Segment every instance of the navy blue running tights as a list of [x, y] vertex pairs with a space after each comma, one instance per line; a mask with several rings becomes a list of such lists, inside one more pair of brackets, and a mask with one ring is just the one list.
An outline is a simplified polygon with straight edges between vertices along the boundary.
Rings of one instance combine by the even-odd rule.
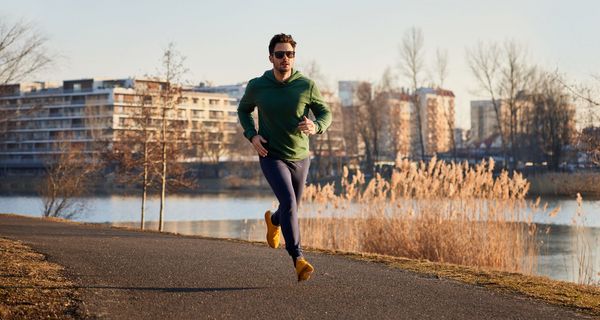
[[268, 157], [260, 157], [260, 165], [265, 177], [272, 189], [279, 202], [279, 206], [276, 212], [272, 216], [272, 222], [276, 225], [280, 225], [288, 253], [294, 260], [302, 255], [302, 250], [300, 244], [300, 233], [298, 219], [298, 208], [307, 178], [310, 161], [308, 157], [302, 160], [296, 161], [281, 160], [267, 156]]

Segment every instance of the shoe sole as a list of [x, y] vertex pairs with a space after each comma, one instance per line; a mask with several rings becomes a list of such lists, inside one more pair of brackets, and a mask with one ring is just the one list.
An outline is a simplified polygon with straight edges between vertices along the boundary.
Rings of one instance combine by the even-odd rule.
[[306, 265], [300, 272], [298, 275], [298, 282], [309, 280], [311, 276], [314, 271], [314, 267], [313, 269], [310, 265]]

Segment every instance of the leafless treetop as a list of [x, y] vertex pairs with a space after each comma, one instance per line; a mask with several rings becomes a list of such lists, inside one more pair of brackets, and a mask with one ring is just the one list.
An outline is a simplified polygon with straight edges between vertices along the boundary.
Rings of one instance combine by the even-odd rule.
[[18, 81], [48, 65], [52, 61], [45, 47], [47, 39], [42, 36], [31, 24], [20, 21], [12, 24], [2, 21], [0, 24], [0, 84], [5, 84]]

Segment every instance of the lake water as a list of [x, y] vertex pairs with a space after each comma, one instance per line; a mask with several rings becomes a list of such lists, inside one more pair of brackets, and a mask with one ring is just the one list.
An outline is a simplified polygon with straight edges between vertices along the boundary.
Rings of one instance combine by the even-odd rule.
[[[277, 203], [274, 197], [242, 196], [235, 196], [227, 194], [219, 195], [180, 195], [168, 197], [165, 208], [165, 231], [184, 234], [223, 238], [234, 238], [264, 241], [264, 228], [262, 216], [266, 209], [276, 208]], [[590, 259], [595, 281], [600, 281], [600, 255], [595, 248], [600, 248], [600, 200], [584, 200], [582, 208], [584, 215], [585, 237], [581, 239], [581, 233], [577, 234], [575, 228], [570, 227], [577, 209], [577, 201], [569, 199], [548, 199], [548, 210], [560, 207], [558, 214], [551, 218], [546, 215], [537, 215], [534, 221], [552, 225], [552, 231], [545, 239], [538, 260], [537, 273], [556, 279], [577, 282], [579, 270], [577, 250], [582, 246], [577, 244], [578, 239], [591, 248], [592, 254]], [[88, 198], [85, 213], [72, 220], [135, 227], [139, 227], [141, 198], [129, 196], [107, 196], [103, 197]], [[0, 213], [12, 213], [40, 217], [42, 210], [41, 200], [35, 196], [0, 196]], [[156, 229], [159, 206], [159, 198], [150, 198], [147, 203], [146, 216], [146, 229]]]

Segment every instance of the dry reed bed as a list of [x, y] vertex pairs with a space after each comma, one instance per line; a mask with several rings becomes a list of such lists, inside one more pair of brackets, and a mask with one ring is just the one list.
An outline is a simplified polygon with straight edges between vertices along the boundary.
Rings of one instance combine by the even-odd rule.
[[417, 164], [406, 161], [399, 163], [388, 181], [378, 175], [367, 183], [363, 174], [358, 172], [351, 176], [346, 168], [341, 182], [342, 192], [336, 195], [334, 185], [308, 186], [304, 195], [302, 211], [313, 214], [311, 218], [301, 220], [303, 243], [308, 246], [333, 250], [374, 253], [479, 267], [487, 267], [500, 270], [530, 274], [534, 272], [539, 248], [536, 235], [539, 231], [532, 221], [533, 215], [531, 210], [524, 210], [527, 203], [524, 199], [530, 185], [518, 172], [511, 176], [505, 171], [495, 178], [491, 175], [494, 167], [493, 160], [481, 162], [473, 168], [466, 164], [446, 163], [433, 158], [430, 162]]

